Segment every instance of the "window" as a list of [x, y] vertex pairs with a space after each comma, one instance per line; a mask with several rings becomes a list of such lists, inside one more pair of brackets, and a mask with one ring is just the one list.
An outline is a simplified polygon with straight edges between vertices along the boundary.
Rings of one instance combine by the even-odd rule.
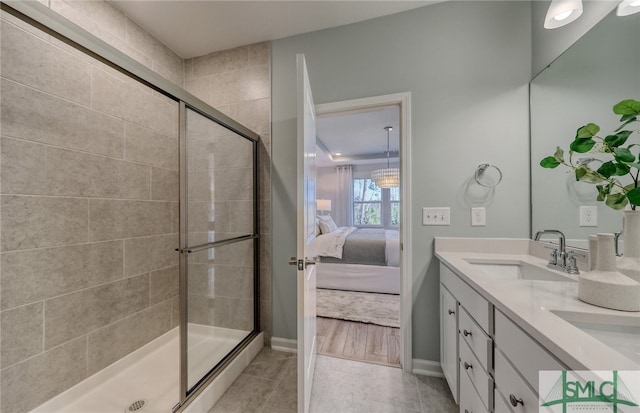
[[400, 218], [400, 208], [399, 206], [400, 194], [399, 188], [379, 188], [370, 178], [358, 178], [353, 180], [353, 216], [354, 226], [393, 227], [399, 226]]

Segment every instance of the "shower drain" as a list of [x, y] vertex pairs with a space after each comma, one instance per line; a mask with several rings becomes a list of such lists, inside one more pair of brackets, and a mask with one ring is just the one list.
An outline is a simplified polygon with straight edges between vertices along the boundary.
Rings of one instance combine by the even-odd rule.
[[137, 400], [130, 404], [126, 410], [125, 408], [125, 413], [137, 412], [141, 410], [146, 406], [147, 402], [146, 400]]

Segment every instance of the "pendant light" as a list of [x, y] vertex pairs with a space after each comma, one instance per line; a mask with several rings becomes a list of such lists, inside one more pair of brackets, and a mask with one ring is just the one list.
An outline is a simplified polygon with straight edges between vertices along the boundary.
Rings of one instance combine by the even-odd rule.
[[390, 168], [390, 155], [389, 134], [392, 129], [391, 125], [384, 127], [387, 133], [387, 169], [382, 169], [374, 170], [371, 174], [372, 179], [378, 187], [383, 188], [391, 188], [400, 186], [399, 172], [399, 168]]
[[582, 0], [552, 0], [546, 15], [544, 23], [544, 27], [547, 29], [553, 29], [561, 27], [574, 21], [579, 17], [580, 17], [583, 11], [583, 7]]
[[640, 0], [624, 0], [619, 4], [616, 12], [617, 16], [626, 16], [634, 14], [640, 12]]

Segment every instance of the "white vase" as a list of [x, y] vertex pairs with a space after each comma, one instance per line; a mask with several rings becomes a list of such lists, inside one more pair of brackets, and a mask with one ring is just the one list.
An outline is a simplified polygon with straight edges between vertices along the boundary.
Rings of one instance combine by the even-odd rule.
[[597, 250], [596, 269], [582, 274], [579, 276], [578, 295], [579, 299], [590, 304], [611, 309], [626, 311], [640, 311], [640, 283], [618, 271], [616, 267], [616, 260], [613, 234], [597, 234]]
[[640, 209], [624, 211], [623, 220], [623, 229], [624, 251], [623, 256], [617, 258], [617, 267], [619, 272], [639, 282], [640, 282]]

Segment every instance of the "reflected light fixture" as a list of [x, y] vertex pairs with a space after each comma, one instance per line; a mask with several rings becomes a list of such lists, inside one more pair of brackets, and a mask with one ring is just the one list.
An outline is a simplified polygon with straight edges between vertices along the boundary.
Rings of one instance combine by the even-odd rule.
[[387, 131], [387, 168], [374, 170], [371, 174], [371, 178], [379, 188], [391, 188], [400, 186], [399, 172], [399, 168], [390, 168], [390, 154], [389, 135], [392, 128], [391, 126], [387, 126], [383, 128]]
[[546, 15], [544, 23], [545, 29], [553, 29], [561, 27], [574, 21], [581, 16], [583, 9], [582, 0], [552, 0]]
[[617, 6], [616, 16], [626, 16], [634, 14], [640, 12], [640, 0], [624, 0]]

